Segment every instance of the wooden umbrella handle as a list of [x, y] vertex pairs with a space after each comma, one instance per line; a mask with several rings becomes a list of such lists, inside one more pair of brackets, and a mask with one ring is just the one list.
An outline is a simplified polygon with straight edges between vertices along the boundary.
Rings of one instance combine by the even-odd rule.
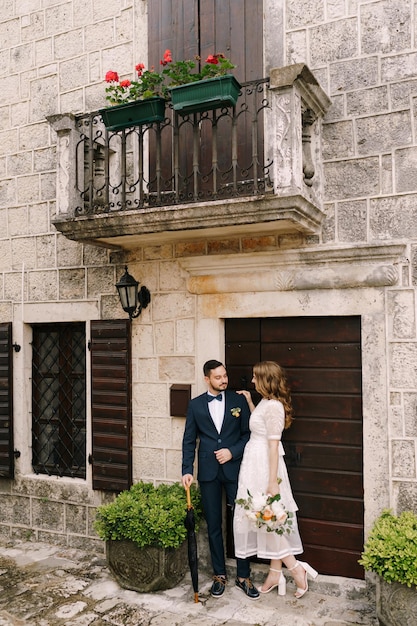
[[192, 508], [191, 499], [190, 491], [190, 487], [186, 487], [187, 506], [188, 509], [190, 509]]

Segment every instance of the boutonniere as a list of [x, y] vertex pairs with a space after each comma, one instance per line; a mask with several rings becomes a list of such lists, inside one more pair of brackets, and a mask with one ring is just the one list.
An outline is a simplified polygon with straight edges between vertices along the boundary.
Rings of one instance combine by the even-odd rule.
[[239, 418], [241, 413], [241, 408], [239, 407], [235, 407], [237, 408], [232, 408], [231, 411], [232, 416], [236, 418]]

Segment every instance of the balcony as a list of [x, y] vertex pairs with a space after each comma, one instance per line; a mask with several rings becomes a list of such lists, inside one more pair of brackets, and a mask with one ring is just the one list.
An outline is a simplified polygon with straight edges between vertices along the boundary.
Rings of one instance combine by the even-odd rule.
[[79, 116], [65, 115], [53, 116], [48, 120], [57, 134], [58, 167], [56, 228], [70, 239], [114, 247], [132, 248], [144, 241], [166, 241], [243, 233], [259, 234], [268, 232], [317, 233], [322, 219], [322, 184], [320, 143], [321, 119], [330, 102], [306, 66], [299, 64], [272, 71], [270, 78], [243, 84], [236, 106], [212, 111], [181, 116], [167, 105], [165, 121], [126, 129], [111, 133], [104, 127], [99, 111]]

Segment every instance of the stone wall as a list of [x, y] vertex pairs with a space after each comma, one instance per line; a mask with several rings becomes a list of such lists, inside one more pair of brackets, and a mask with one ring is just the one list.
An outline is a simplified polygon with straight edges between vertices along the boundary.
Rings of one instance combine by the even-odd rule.
[[[30, 325], [35, 322], [72, 321], [122, 317], [114, 286], [126, 261], [132, 274], [152, 291], [152, 303], [133, 324], [133, 426], [134, 480], [173, 481], [179, 478], [183, 419], [169, 416], [169, 388], [172, 383], [191, 383], [193, 395], [204, 390], [200, 364], [207, 358], [224, 356], [222, 319], [229, 317], [340, 314], [363, 316], [364, 425], [366, 526], [383, 506], [417, 509], [417, 346], [416, 323], [417, 248], [417, 140], [415, 128], [417, 88], [416, 6], [409, 0], [362, 2], [358, 0], [265, 0], [266, 68], [305, 62], [333, 102], [323, 124], [324, 190], [326, 220], [320, 236], [276, 235], [204, 238], [162, 244], [156, 240], [126, 254], [68, 241], [50, 225], [56, 206], [56, 137], [45, 117], [61, 113], [78, 114], [104, 106], [104, 74], [109, 68], [131, 78], [135, 63], [146, 60], [146, 4], [143, 0], [42, 2], [5, 0], [0, 18], [0, 35], [3, 75], [0, 99], [0, 321], [13, 321], [13, 339], [23, 346], [15, 358], [15, 446], [22, 454], [16, 461], [16, 482], [0, 480], [0, 534], [35, 537], [85, 547], [87, 542], [100, 549], [91, 526], [95, 508], [106, 496], [92, 491], [90, 474], [85, 482], [32, 476], [30, 449]], [[215, 293], [196, 292], [191, 285], [198, 263], [217, 276], [220, 267], [233, 268], [233, 259], [250, 258], [251, 271], [263, 276], [266, 254], [276, 254], [285, 270], [293, 270], [294, 252], [311, 249], [323, 255], [302, 260], [302, 267], [315, 275], [315, 283], [284, 290], [282, 279], [260, 293], [254, 288], [242, 287], [244, 275], [233, 276], [241, 292], [220, 289]], [[341, 250], [343, 255], [372, 257], [371, 246], [400, 245], [403, 251], [388, 260], [396, 270], [395, 281], [368, 284], [324, 282], [322, 272], [328, 254]]]

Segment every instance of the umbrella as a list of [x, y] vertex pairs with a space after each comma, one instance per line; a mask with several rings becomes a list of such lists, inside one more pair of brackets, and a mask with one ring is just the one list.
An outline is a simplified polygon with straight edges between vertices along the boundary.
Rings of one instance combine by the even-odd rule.
[[194, 599], [195, 603], [199, 603], [198, 592], [198, 566], [197, 543], [195, 529], [195, 522], [194, 509], [191, 502], [190, 490], [188, 486], [186, 489], [187, 503], [187, 511], [184, 523], [187, 530], [188, 550], [188, 558], [191, 576], [194, 592]]

